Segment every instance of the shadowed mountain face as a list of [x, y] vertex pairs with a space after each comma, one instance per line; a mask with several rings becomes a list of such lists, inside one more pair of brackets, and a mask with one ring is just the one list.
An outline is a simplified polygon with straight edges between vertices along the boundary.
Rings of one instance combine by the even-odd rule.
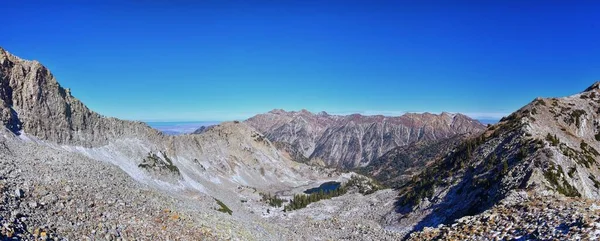
[[278, 143], [299, 160], [335, 167], [350, 169], [367, 165], [394, 148], [420, 142], [424, 143], [453, 137], [458, 134], [465, 134], [478, 133], [484, 129], [484, 125], [464, 115], [444, 113], [438, 115], [426, 113], [422, 114], [407, 114], [397, 117], [373, 116], [365, 116], [357, 114], [345, 116], [330, 115], [324, 112], [314, 114], [305, 110], [297, 112], [288, 112], [281, 110], [274, 110], [265, 114], [256, 115], [245, 122], [254, 127], [272, 141]]
[[431, 164], [421, 173], [413, 177], [399, 189], [399, 197], [396, 210], [401, 214], [400, 225], [418, 230], [427, 227], [435, 227], [442, 223], [449, 223], [466, 215], [474, 215], [489, 209], [516, 192], [527, 192], [539, 194], [552, 194], [576, 198], [600, 199], [600, 151], [600, 84], [596, 83], [582, 93], [562, 98], [539, 98], [489, 128], [479, 136], [471, 138], [462, 143], [448, 155]]
[[382, 184], [389, 187], [396, 188], [402, 185], [413, 176], [419, 173], [431, 163], [445, 156], [470, 136], [464, 134], [438, 140], [428, 141], [422, 141], [403, 146], [396, 147], [386, 153], [382, 156], [371, 162], [368, 166], [359, 168], [358, 171], [374, 178]]

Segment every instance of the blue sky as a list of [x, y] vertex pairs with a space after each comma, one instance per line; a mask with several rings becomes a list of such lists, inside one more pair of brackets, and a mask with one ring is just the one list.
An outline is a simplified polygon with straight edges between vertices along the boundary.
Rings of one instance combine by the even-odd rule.
[[5, 1], [0, 7], [4, 21], [0, 26], [0, 46], [21, 57], [38, 60], [50, 68], [61, 84], [92, 109], [102, 114], [127, 119], [151, 121], [213, 121], [241, 119], [273, 109], [327, 111], [331, 113], [398, 114], [405, 112], [463, 112], [477, 118], [496, 118], [517, 109], [538, 96], [563, 96], [579, 92], [600, 78], [600, 21], [597, 17], [600, 6], [593, 3], [568, 4], [550, 1], [500, 1], [493, 3], [442, 1], [181, 1], [131, 1], [124, 3], [105, 1], [38, 1]]

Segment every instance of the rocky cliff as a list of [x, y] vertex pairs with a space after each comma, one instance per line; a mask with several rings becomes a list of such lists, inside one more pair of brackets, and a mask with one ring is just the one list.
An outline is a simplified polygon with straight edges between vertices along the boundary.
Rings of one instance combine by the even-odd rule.
[[562, 98], [538, 98], [495, 125], [490, 127], [481, 135], [467, 140], [449, 154], [427, 167], [424, 172], [414, 177], [399, 189], [399, 199], [397, 203], [397, 210], [400, 214], [400, 226], [409, 227], [415, 230], [451, 223], [455, 220], [468, 215], [476, 215], [489, 209], [516, 192], [529, 192], [529, 196], [554, 195], [595, 200], [600, 199], [600, 171], [598, 162], [600, 158], [600, 125], [598, 121], [600, 117], [600, 84], [596, 83], [581, 93]]
[[31, 135], [40, 139], [58, 143], [86, 146], [96, 146], [108, 144], [108, 140], [120, 137], [142, 137], [153, 138], [161, 134], [140, 122], [133, 122], [104, 117], [90, 110], [71, 94], [70, 90], [61, 87], [49, 70], [38, 62], [20, 59], [0, 47], [0, 120], [5, 127], [17, 134]]
[[314, 114], [304, 110], [297, 112], [288, 112], [281, 110], [273, 110], [273, 111], [255, 116], [245, 121], [262, 133], [270, 140], [281, 144], [287, 151], [295, 154], [296, 159], [324, 164], [324, 165], [349, 169], [364, 166], [396, 147], [408, 145], [412, 143], [433, 141], [452, 137], [458, 134], [477, 133], [485, 128], [482, 124], [464, 115], [444, 113], [438, 115], [426, 113], [422, 114], [407, 114], [397, 117], [352, 115], [344, 116], [330, 115], [324, 112]]

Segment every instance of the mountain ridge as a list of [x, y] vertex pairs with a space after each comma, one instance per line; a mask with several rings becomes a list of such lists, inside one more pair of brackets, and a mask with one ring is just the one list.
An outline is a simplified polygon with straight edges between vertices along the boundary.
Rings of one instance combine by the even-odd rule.
[[304, 110], [287, 112], [281, 109], [275, 109], [264, 114], [260, 114], [250, 118], [246, 122], [257, 129], [273, 142], [287, 143], [286, 149], [292, 152], [302, 154], [296, 159], [313, 161], [324, 165], [349, 169], [367, 165], [372, 161], [394, 148], [419, 141], [434, 140], [440, 138], [448, 138], [457, 134], [470, 133], [476, 133], [484, 129], [484, 125], [462, 114], [454, 114], [443, 112], [439, 114], [423, 113], [407, 113], [403, 115], [394, 117], [379, 115], [367, 116], [359, 114], [344, 115], [331, 115], [324, 111], [316, 114]]
[[404, 232], [420, 231], [425, 228], [451, 223], [465, 216], [477, 215], [495, 206], [515, 193], [531, 197], [541, 196], [551, 199], [555, 196], [563, 196], [596, 200], [600, 198], [599, 166], [600, 154], [600, 125], [598, 121], [600, 112], [600, 92], [597, 81], [583, 92], [570, 96], [558, 98], [537, 98], [491, 127], [480, 135], [472, 137], [443, 158], [439, 159], [399, 188], [397, 207], [398, 215], [393, 217], [399, 221], [399, 225], [413, 228]]

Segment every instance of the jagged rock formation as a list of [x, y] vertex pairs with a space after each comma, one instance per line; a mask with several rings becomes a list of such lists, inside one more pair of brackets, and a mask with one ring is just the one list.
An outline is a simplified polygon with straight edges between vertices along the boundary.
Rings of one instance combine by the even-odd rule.
[[397, 205], [399, 225], [408, 227], [402, 231], [408, 232], [450, 223], [457, 219], [467, 215], [475, 215], [487, 210], [497, 204], [515, 190], [525, 190], [544, 195], [557, 195], [598, 200], [600, 196], [600, 172], [599, 168], [600, 130], [600, 90], [597, 83], [584, 92], [564, 98], [538, 98], [495, 125], [490, 127], [481, 135], [466, 141], [445, 157], [429, 166], [420, 174], [414, 177], [401, 188]]
[[274, 110], [267, 113], [255, 116], [245, 121], [262, 133], [270, 140], [277, 143], [291, 154], [297, 160], [323, 164], [327, 166], [346, 168], [354, 168], [368, 165], [372, 161], [380, 157], [395, 147], [407, 145], [413, 143], [431, 141], [453, 137], [458, 134], [471, 133], [477, 133], [485, 128], [482, 124], [463, 115], [444, 113], [437, 115], [427, 113], [423, 114], [406, 114], [398, 117], [372, 116], [365, 116], [357, 114], [346, 116], [330, 115], [324, 112], [314, 114], [304, 110], [297, 112], [286, 112], [282, 110]]
[[11, 131], [19, 134], [23, 132], [41, 139], [63, 144], [67, 144], [87, 146], [97, 146], [107, 144], [109, 140], [121, 137], [142, 137], [153, 138], [161, 133], [147, 127], [145, 123], [119, 120], [114, 118], [105, 118], [90, 110], [82, 103], [71, 95], [71, 91], [60, 86], [49, 70], [37, 61], [30, 61], [21, 59], [0, 48], [0, 122]]

